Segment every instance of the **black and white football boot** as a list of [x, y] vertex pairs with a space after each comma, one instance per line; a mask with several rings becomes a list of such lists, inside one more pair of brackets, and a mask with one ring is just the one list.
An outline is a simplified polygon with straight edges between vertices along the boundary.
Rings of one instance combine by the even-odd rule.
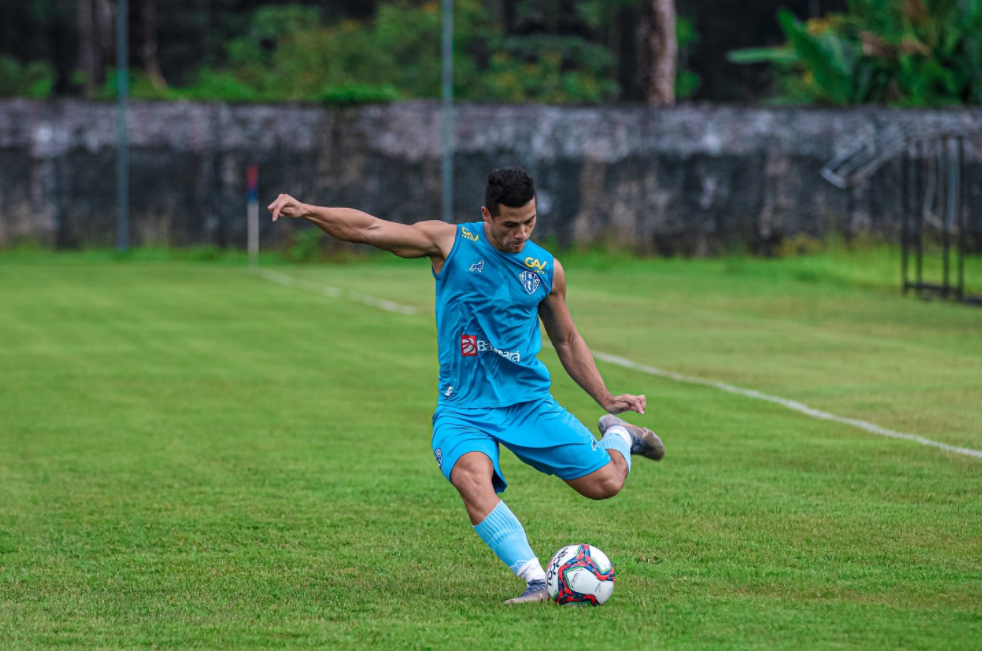
[[664, 444], [658, 436], [650, 430], [627, 422], [610, 413], [599, 418], [598, 427], [600, 432], [603, 436], [610, 427], [617, 425], [623, 426], [631, 436], [632, 441], [630, 451], [632, 455], [639, 455], [657, 461], [662, 459], [665, 454]]
[[541, 579], [529, 582], [525, 591], [519, 596], [505, 601], [504, 604], [516, 604], [532, 602], [545, 601], [549, 599], [549, 595], [546, 581]]

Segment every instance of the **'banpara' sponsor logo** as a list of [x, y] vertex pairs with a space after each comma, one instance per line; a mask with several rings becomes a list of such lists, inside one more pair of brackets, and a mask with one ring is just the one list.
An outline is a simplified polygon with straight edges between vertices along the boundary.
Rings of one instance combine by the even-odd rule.
[[479, 339], [477, 343], [479, 352], [493, 352], [504, 358], [516, 363], [520, 362], [520, 353], [517, 351], [503, 351], [494, 347], [493, 345], [488, 342]]
[[488, 342], [483, 340], [478, 339], [476, 335], [461, 335], [461, 355], [467, 357], [472, 356], [476, 356], [480, 353], [487, 352], [493, 352], [504, 358], [516, 363], [520, 363], [521, 357], [519, 351], [505, 351], [498, 349]]

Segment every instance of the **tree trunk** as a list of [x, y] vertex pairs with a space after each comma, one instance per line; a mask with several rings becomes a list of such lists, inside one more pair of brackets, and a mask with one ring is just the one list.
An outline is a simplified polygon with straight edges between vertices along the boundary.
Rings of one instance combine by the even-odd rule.
[[637, 37], [638, 43], [638, 87], [643, 99], [647, 104], [657, 106], [672, 106], [675, 102], [675, 89], [677, 46], [675, 28], [675, 15], [674, 0], [640, 0]]
[[80, 0], [78, 17], [79, 31], [79, 65], [85, 76], [85, 97], [93, 97], [105, 83], [107, 63], [110, 59], [113, 45], [113, 12], [108, 0]]
[[139, 42], [137, 49], [140, 66], [156, 90], [164, 90], [168, 87], [160, 68], [157, 56], [157, 0], [139, 0], [138, 11], [138, 21], [137, 31]]
[[93, 0], [80, 0], [78, 16], [79, 38], [79, 66], [85, 77], [85, 96], [91, 98], [94, 94], [98, 81], [99, 72], [102, 68], [102, 64], [96, 31], [96, 24]]

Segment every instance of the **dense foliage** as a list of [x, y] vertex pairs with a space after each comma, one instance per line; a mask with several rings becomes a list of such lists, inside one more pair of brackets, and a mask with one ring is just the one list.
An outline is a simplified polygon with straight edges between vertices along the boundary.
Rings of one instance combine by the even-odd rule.
[[[341, 104], [390, 101], [401, 98], [431, 98], [441, 95], [440, 39], [442, 20], [440, 1], [397, 0], [365, 3], [356, 13], [341, 2], [283, 4], [274, 0], [218, 0], [220, 22], [207, 28], [208, 41], [200, 44], [200, 30], [192, 18], [200, 9], [186, 8], [185, 15], [173, 15], [174, 7], [156, 0], [129, 0], [137, 14], [156, 3], [160, 23], [159, 74], [147, 74], [146, 62], [136, 55], [131, 63], [131, 95], [138, 99], [183, 99], [243, 102], [303, 101]], [[495, 102], [591, 103], [633, 99], [634, 28], [637, 0], [455, 0], [455, 93], [458, 99]], [[10, 57], [0, 59], [0, 96], [48, 97], [54, 94], [86, 94], [110, 100], [116, 96], [109, 25], [103, 25], [101, 34], [90, 35], [100, 49], [100, 74], [85, 75], [75, 66], [65, 82], [64, 61], [48, 53], [44, 56], [61, 62], [53, 67], [47, 60], [25, 65]], [[680, 51], [686, 54], [699, 40], [692, 21], [680, 15], [677, 28]], [[682, 62], [678, 77], [678, 98], [690, 97], [701, 82]], [[140, 53], [147, 30], [131, 24], [131, 50]], [[190, 67], [183, 52], [194, 46], [199, 53]], [[44, 19], [66, 21], [63, 10]], [[30, 17], [8, 12], [10, 17], [24, 22]], [[8, 0], [0, 0], [1, 20]]]
[[[167, 99], [171, 98], [220, 99], [228, 101], [269, 101], [302, 100], [344, 104], [390, 100], [402, 97], [439, 97], [441, 88], [440, 48], [441, 8], [437, 1], [418, 6], [383, 3], [372, 21], [347, 21], [324, 26], [316, 8], [294, 5], [262, 7], [254, 13], [246, 34], [227, 43], [225, 66], [201, 68], [194, 84], [184, 88], [157, 89], [137, 75], [132, 93], [137, 97]], [[511, 102], [536, 101], [551, 103], [608, 101], [616, 98], [619, 90], [612, 76], [613, 58], [605, 47], [577, 37], [544, 35], [510, 38], [494, 28], [477, 0], [457, 0], [455, 18], [455, 94], [462, 99]]]
[[788, 40], [783, 47], [733, 51], [730, 60], [745, 63], [767, 61], [773, 63], [778, 83], [778, 101], [804, 103], [818, 102], [836, 105], [868, 103], [885, 103], [916, 107], [982, 104], [982, 0], [850, 0], [848, 12], [802, 23], [785, 9], [777, 15]]

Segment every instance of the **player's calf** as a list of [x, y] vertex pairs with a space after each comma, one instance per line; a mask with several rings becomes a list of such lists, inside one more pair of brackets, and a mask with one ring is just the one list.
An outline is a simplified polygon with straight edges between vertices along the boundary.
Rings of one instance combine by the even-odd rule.
[[475, 531], [497, 557], [518, 577], [524, 580], [527, 586], [522, 595], [505, 603], [513, 604], [542, 600], [548, 597], [545, 581], [545, 573], [529, 544], [524, 528], [505, 503], [499, 500], [492, 485], [493, 465], [484, 453], [474, 452], [460, 456], [451, 473], [451, 480], [463, 499]]

